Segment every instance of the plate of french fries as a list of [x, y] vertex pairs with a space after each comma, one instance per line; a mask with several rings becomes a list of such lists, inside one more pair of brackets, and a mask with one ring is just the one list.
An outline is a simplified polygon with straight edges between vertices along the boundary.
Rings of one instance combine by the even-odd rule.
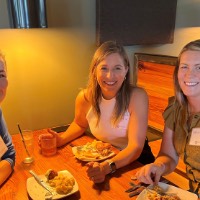
[[75, 157], [80, 160], [83, 161], [89, 162], [92, 161], [101, 161], [114, 156], [115, 154], [113, 150], [111, 149], [113, 148], [111, 144], [102, 142], [103, 141], [94, 140], [91, 142], [89, 142], [85, 144], [86, 145], [72, 147], [72, 151]]

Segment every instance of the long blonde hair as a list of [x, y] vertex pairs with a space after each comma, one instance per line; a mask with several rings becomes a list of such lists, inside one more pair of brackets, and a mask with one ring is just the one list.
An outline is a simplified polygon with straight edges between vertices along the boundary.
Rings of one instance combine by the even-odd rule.
[[178, 72], [180, 63], [180, 59], [182, 54], [187, 51], [200, 51], [200, 39], [194, 41], [192, 41], [185, 45], [181, 51], [178, 57], [177, 63], [174, 71], [174, 82], [175, 96], [177, 100], [182, 106], [187, 105], [187, 99], [180, 87], [178, 80]]
[[97, 122], [98, 125], [101, 113], [99, 105], [101, 101], [102, 97], [102, 92], [100, 87], [97, 81], [97, 74], [96, 69], [98, 65], [101, 61], [105, 59], [105, 57], [113, 53], [118, 53], [122, 58], [124, 62], [124, 65], [129, 68], [128, 69], [126, 77], [116, 97], [116, 103], [112, 118], [113, 124], [116, 124], [121, 119], [125, 112], [128, 108], [130, 100], [131, 87], [130, 80], [130, 73], [129, 71], [130, 67], [130, 63], [127, 55], [123, 46], [114, 41], [108, 41], [104, 43], [96, 50], [96, 51], [91, 62], [89, 74], [88, 86], [87, 86], [89, 93], [89, 100], [91, 103], [94, 111], [98, 119]]
[[1, 50], [0, 51], [0, 59], [1, 57], [4, 62], [6, 66], [6, 63], [5, 56]]

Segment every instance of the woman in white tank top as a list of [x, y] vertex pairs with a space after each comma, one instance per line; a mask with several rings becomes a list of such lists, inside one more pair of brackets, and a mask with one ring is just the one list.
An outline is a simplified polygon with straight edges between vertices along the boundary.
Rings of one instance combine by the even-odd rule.
[[[110, 159], [100, 163], [96, 162], [91, 162], [87, 164], [88, 168], [87, 173], [90, 179], [96, 183], [103, 182], [107, 174], [112, 173], [117, 169], [127, 165], [140, 157], [145, 143], [148, 117], [148, 97], [146, 93], [142, 88], [134, 87], [130, 84], [130, 66], [128, 57], [123, 47], [115, 42], [109, 41], [102, 44], [96, 51], [92, 60], [90, 68], [88, 85], [86, 89], [82, 90], [78, 95], [76, 99], [75, 112], [75, 117], [67, 131], [62, 134], [57, 135], [58, 146], [61, 146], [82, 135], [89, 127], [93, 135], [99, 140], [110, 143], [121, 150], [117, 155]], [[151, 153], [151, 158], [150, 163], [155, 159]]]

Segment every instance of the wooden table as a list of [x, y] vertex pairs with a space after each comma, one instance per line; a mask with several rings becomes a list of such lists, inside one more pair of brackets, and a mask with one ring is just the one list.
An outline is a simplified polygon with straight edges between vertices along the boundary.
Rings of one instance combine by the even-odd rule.
[[[24, 200], [31, 199], [28, 194], [26, 188], [26, 182], [29, 177], [31, 177], [29, 170], [34, 170], [38, 174], [44, 174], [49, 169], [54, 169], [58, 171], [63, 170], [67, 170], [74, 176], [78, 183], [79, 191], [64, 199], [75, 199], [88, 200], [105, 199], [107, 200], [130, 199], [127, 193], [124, 191], [130, 187], [129, 182], [131, 181], [130, 177], [137, 171], [141, 164], [137, 162], [134, 162], [126, 167], [119, 169], [112, 175], [108, 175], [104, 183], [98, 184], [93, 184], [93, 182], [88, 179], [86, 172], [86, 168], [85, 163], [78, 160], [73, 156], [71, 149], [71, 145], [77, 146], [82, 145], [89, 141], [92, 141], [93, 139], [87, 135], [85, 135], [75, 140], [69, 144], [59, 149], [56, 155], [51, 157], [45, 157], [40, 153], [40, 149], [37, 142], [39, 135], [46, 132], [48, 130], [44, 129], [45, 130], [34, 131], [34, 157], [35, 161], [31, 164], [23, 164], [21, 154], [23, 147], [21, 141], [20, 133], [12, 136], [16, 151], [16, 162], [15, 169], [12, 175], [0, 189], [0, 200]], [[136, 199], [136, 197], [132, 197], [131, 199]]]

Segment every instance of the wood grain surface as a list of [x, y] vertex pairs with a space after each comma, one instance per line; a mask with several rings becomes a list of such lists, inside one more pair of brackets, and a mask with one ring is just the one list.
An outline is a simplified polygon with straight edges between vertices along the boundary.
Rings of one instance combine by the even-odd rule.
[[[34, 157], [35, 161], [31, 164], [22, 164], [22, 153], [23, 147], [20, 135], [18, 134], [12, 136], [15, 147], [17, 152], [16, 157], [16, 163], [14, 171], [11, 176], [0, 189], [0, 200], [24, 200], [31, 199], [27, 192], [26, 183], [28, 178], [31, 177], [29, 170], [34, 170], [38, 174], [44, 174], [49, 169], [53, 169], [59, 171], [63, 170], [67, 170], [74, 176], [77, 181], [79, 187], [79, 191], [64, 199], [79, 199], [84, 200], [105, 199], [107, 200], [130, 199], [127, 193], [124, 191], [130, 187], [129, 183], [131, 180], [131, 176], [142, 166], [139, 162], [134, 162], [129, 165], [118, 170], [112, 175], [108, 175], [105, 182], [100, 184], [93, 184], [93, 182], [88, 179], [86, 172], [86, 162], [82, 162], [76, 159], [73, 154], [71, 150], [72, 146], [76, 146], [83, 145], [93, 140], [89, 135], [85, 135], [75, 140], [71, 143], [59, 149], [56, 155], [51, 157], [45, 157], [40, 153], [40, 149], [37, 142], [39, 135], [46, 132], [48, 130], [44, 129], [45, 130], [34, 131]], [[116, 154], [119, 151], [115, 149]], [[136, 196], [131, 199], [136, 199]]]
[[164, 110], [168, 104], [168, 99], [169, 97], [174, 95], [173, 80], [173, 76], [174, 66], [164, 64], [148, 62], [142, 62], [142, 64], [138, 69], [138, 83], [137, 81], [138, 86], [142, 87], [147, 91], [149, 98], [149, 123], [148, 121], [149, 126], [159, 130], [162, 131], [164, 126], [164, 122], [162, 116], [162, 114]]

